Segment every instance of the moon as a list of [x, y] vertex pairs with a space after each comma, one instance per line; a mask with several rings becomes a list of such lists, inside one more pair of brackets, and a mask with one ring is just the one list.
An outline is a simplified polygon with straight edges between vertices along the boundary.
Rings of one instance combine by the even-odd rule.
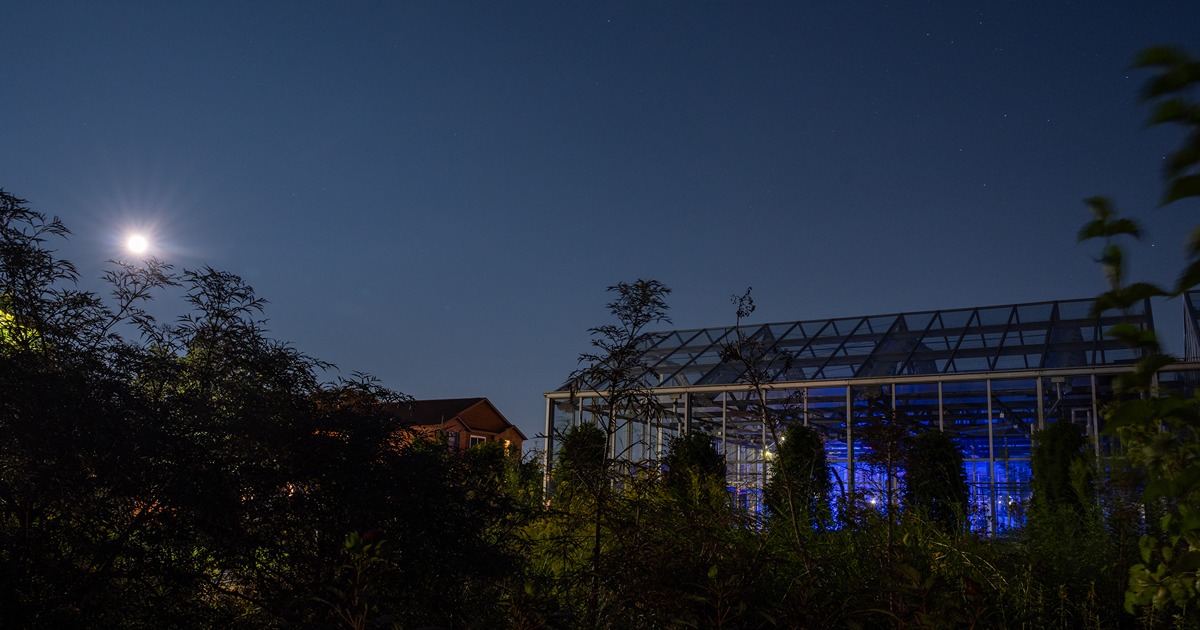
[[146, 238], [139, 234], [135, 234], [128, 237], [126, 241], [126, 248], [131, 252], [137, 254], [141, 254], [147, 251], [149, 244]]

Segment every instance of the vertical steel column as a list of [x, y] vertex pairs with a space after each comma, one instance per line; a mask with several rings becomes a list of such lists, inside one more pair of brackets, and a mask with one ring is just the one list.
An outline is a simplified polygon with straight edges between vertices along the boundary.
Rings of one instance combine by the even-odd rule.
[[802, 390], [803, 402], [803, 426], [809, 426], [809, 402], [808, 398], [807, 387]]
[[722, 416], [721, 435], [722, 443], [721, 454], [726, 463], [728, 477], [728, 464], [729, 460], [728, 453], [728, 439], [727, 435], [728, 413], [728, 395], [723, 393], [722, 396]]
[[[760, 425], [761, 435], [760, 440], [761, 466], [756, 489], [760, 491], [764, 490], [768, 472], [768, 461], [767, 457], [769, 452], [767, 446], [767, 424], [765, 420], [766, 410], [763, 409], [764, 418], [760, 418], [761, 426]], [[759, 496], [761, 501], [761, 493]]]
[[658, 444], [654, 444], [654, 461], [662, 461], [662, 432], [666, 431], [666, 422], [659, 420], [659, 431]]
[[660, 420], [653, 418], [647, 424], [645, 433], [643, 436], [643, 441], [642, 448], [644, 461], [654, 461], [654, 455], [653, 448], [657, 426]]
[[945, 432], [944, 423], [944, 410], [943, 387], [942, 381], [938, 381], [937, 385], [938, 397], [938, 415], [939, 431]]
[[633, 447], [635, 443], [634, 438], [634, 428], [635, 422], [641, 422], [632, 417], [626, 420], [626, 442], [623, 450], [631, 459], [633, 454]]
[[691, 428], [692, 395], [688, 393], [681, 394], [684, 398], [684, 412], [685, 416], [684, 423], [684, 434], [690, 434]]
[[737, 443], [733, 445], [733, 452], [734, 462], [737, 462], [737, 473], [733, 475], [733, 479], [737, 480], [738, 484], [744, 484], [744, 480], [742, 478], [742, 440], [739, 439]]
[[996, 506], [997, 498], [995, 474], [995, 463], [992, 396], [991, 379], [986, 382], [989, 453], [989, 468], [988, 473], [989, 495], [988, 524], [989, 534], [994, 535], [996, 530]]
[[1097, 385], [1096, 375], [1094, 373], [1090, 375], [1091, 389], [1091, 406], [1092, 424], [1091, 428], [1093, 440], [1095, 459], [1095, 464], [1099, 470], [1102, 466], [1101, 459], [1101, 449], [1098, 424], [1098, 408]]
[[855, 481], [852, 422], [853, 422], [852, 409], [852, 388], [848, 383], [845, 387], [845, 408], [846, 430], [846, 455], [849, 493], [852, 498], [855, 493]]
[[654, 450], [655, 437], [662, 421], [661, 417], [651, 418], [647, 428], [647, 432], [645, 438], [645, 442], [643, 446], [644, 460], [649, 462], [657, 460]]
[[1042, 376], [1038, 376], [1036, 380], [1036, 389], [1038, 416], [1038, 430], [1045, 430], [1045, 424], [1044, 390]]
[[[610, 402], [608, 406], [608, 424], [605, 431], [607, 442], [608, 457], [615, 460], [617, 454], [616, 450], [618, 421], [618, 412], [615, 406]], [[613, 395], [610, 390], [609, 396]]]
[[543, 496], [549, 496], [551, 472], [554, 427], [553, 426], [553, 403], [550, 398], [546, 398], [546, 430], [543, 474]]

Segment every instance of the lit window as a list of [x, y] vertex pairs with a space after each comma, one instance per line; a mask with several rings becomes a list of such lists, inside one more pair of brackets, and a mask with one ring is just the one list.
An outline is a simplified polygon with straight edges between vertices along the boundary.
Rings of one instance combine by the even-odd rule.
[[472, 447], [486, 442], [486, 438], [482, 436], [470, 435], [470, 441], [469, 445]]

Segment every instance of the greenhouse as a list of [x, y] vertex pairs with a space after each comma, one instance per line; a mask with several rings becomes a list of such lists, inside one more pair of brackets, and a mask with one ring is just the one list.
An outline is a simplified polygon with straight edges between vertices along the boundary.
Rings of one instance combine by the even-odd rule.
[[[610, 456], [629, 465], [649, 465], [661, 459], [672, 436], [688, 431], [706, 431], [726, 458], [728, 488], [747, 509], [759, 510], [779, 424], [797, 421], [821, 432], [833, 470], [835, 494], [863, 496], [871, 504], [883, 499], [885, 478], [863, 459], [869, 448], [861, 436], [869, 423], [905, 423], [916, 430], [947, 431], [963, 451], [971, 494], [971, 522], [979, 531], [996, 532], [1022, 524], [1029, 494], [1032, 433], [1052, 422], [1071, 422], [1082, 428], [1099, 463], [1119, 446], [1100, 430], [1100, 410], [1111, 397], [1114, 376], [1129, 369], [1142, 355], [1104, 332], [1121, 321], [1147, 331], [1154, 328], [1149, 299], [1122, 313], [1091, 317], [1092, 299], [1071, 300], [847, 318], [670, 331], [649, 335], [640, 347], [641, 386], [659, 403], [654, 415], [617, 414], [610, 431]], [[547, 394], [547, 481], [551, 485], [556, 439], [576, 423], [607, 422], [606, 383], [582, 387], [569, 383]], [[1192, 388], [1200, 371], [1196, 358], [1199, 304], [1194, 293], [1184, 298], [1187, 362], [1170, 366], [1159, 375], [1159, 388]], [[730, 359], [730, 347], [755, 348], [753, 361]]]

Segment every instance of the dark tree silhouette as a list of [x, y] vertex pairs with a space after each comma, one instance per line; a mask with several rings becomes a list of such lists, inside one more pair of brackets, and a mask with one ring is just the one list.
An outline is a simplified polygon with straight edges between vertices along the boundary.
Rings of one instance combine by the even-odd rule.
[[764, 489], [765, 502], [769, 510], [772, 521], [784, 520], [791, 527], [790, 521], [795, 519], [806, 529], [823, 529], [829, 525], [830, 517], [829, 501], [832, 484], [825, 446], [819, 434], [815, 429], [798, 424], [789, 424], [782, 433], [771, 464], [771, 476]]
[[914, 436], [910, 443], [905, 462], [904, 496], [905, 510], [924, 515], [948, 532], [963, 531], [969, 523], [968, 514], [969, 489], [962, 452], [947, 434], [940, 431], [925, 431]]

